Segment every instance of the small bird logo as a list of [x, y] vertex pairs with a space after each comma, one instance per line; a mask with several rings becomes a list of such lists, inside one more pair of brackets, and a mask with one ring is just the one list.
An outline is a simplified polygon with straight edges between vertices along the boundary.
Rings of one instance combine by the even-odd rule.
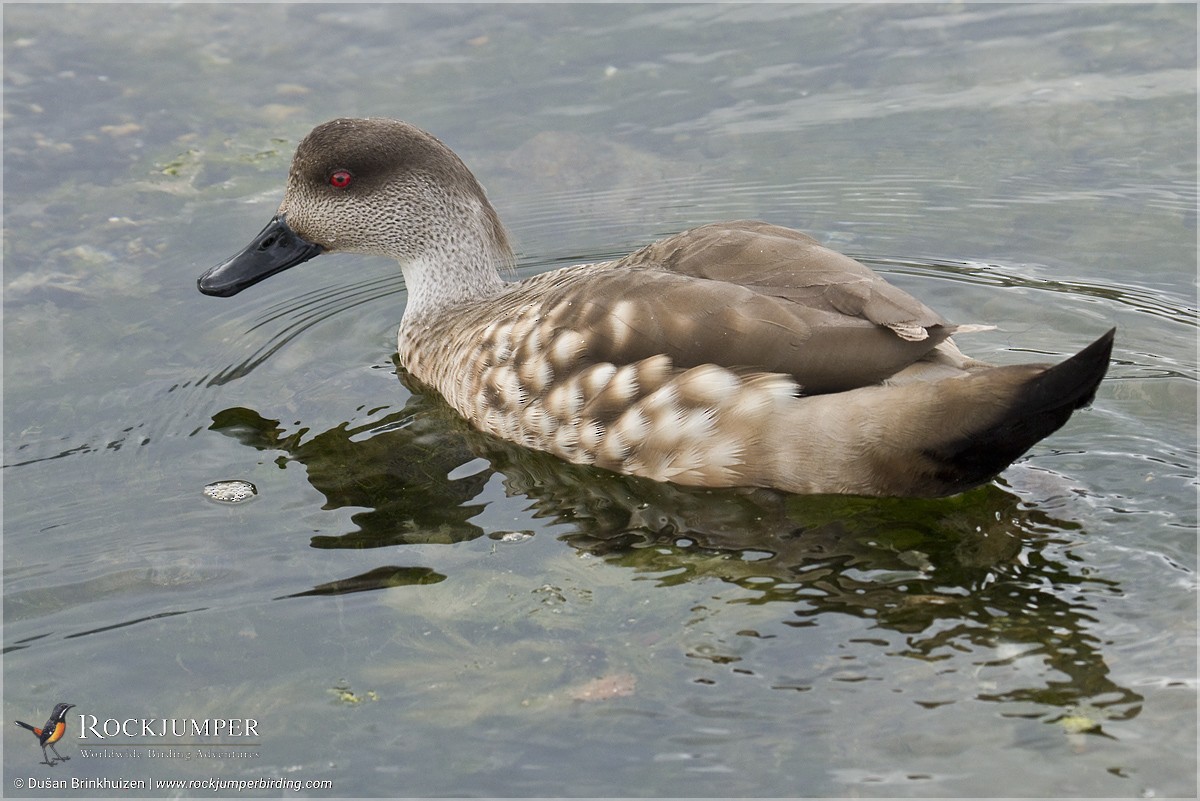
[[[61, 740], [66, 731], [65, 717], [68, 710], [76, 705], [66, 703], [60, 703], [55, 706], [51, 715], [43, 727], [39, 728], [22, 721], [16, 721], [17, 725], [32, 732], [38, 739], [43, 752], [44, 760], [42, 764], [51, 766], [56, 765], [58, 761], [65, 761], [70, 758], [63, 756], [55, 749], [54, 744]], [[57, 761], [50, 759], [46, 752], [48, 746], [57, 758]]]

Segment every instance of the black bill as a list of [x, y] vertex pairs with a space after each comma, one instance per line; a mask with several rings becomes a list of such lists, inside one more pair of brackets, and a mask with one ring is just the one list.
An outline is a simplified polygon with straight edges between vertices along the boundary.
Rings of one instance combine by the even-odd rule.
[[225, 297], [231, 296], [272, 275], [304, 262], [320, 254], [323, 250], [322, 246], [308, 241], [296, 234], [286, 222], [284, 215], [278, 215], [265, 227], [245, 249], [226, 261], [205, 272], [197, 281], [199, 290], [206, 295]]

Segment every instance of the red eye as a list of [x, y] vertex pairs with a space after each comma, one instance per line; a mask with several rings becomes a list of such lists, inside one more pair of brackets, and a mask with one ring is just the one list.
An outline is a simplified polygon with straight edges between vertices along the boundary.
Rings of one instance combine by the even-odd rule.
[[338, 170], [330, 175], [329, 180], [330, 185], [336, 188], [343, 189], [347, 188], [352, 182], [352, 176], [350, 172], [345, 170]]

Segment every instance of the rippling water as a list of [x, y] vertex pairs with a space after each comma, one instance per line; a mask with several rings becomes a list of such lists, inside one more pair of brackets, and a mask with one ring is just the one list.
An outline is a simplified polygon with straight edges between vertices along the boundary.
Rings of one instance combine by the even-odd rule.
[[[58, 700], [96, 717], [253, 717], [265, 723], [255, 758], [84, 759], [76, 719], [59, 749], [73, 759], [49, 772], [33, 739], [20, 730], [4, 739], [5, 792], [26, 776], [331, 779], [330, 795], [1193, 796], [1196, 792], [1196, 9], [1185, 5], [255, 6], [7, 6], [5, 10], [4, 499], [4, 698], [6, 718], [42, 722]], [[955, 321], [996, 324], [959, 342], [973, 356], [999, 362], [1061, 359], [1116, 324], [1115, 360], [1094, 404], [989, 486], [940, 502], [788, 497], [767, 491], [691, 491], [563, 464], [474, 433], [437, 399], [417, 391], [393, 356], [405, 285], [392, 264], [330, 255], [223, 302], [198, 295], [195, 276], [243, 246], [275, 210], [293, 145], [313, 124], [341, 114], [401, 116], [449, 142], [484, 182], [519, 246], [518, 276], [622, 254], [657, 237], [713, 220], [752, 217], [796, 227], [863, 261]], [[204, 487], [236, 479], [258, 488], [245, 503], [218, 504]]]

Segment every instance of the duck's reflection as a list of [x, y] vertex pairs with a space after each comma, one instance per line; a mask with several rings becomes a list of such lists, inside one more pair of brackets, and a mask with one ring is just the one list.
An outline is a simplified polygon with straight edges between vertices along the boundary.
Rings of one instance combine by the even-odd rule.
[[318, 585], [311, 589], [281, 597], [288, 598], [324, 595], [340, 595], [399, 586], [407, 586], [439, 583], [447, 577], [428, 568], [384, 566], [350, 578]]
[[[1018, 497], [993, 484], [953, 498], [936, 500], [889, 500], [825, 496], [797, 497], [766, 490], [703, 490], [673, 486], [571, 464], [474, 432], [435, 395], [422, 391], [397, 370], [413, 394], [403, 410], [361, 427], [340, 426], [312, 436], [308, 431], [288, 433], [276, 422], [242, 407], [217, 413], [211, 427], [257, 449], [280, 451], [306, 466], [310, 483], [327, 497], [326, 508], [361, 507], [352, 519], [358, 530], [338, 536], [315, 536], [310, 543], [317, 548], [365, 548], [472, 540], [488, 533], [470, 521], [487, 505], [480, 498], [489, 479], [500, 476], [508, 494], [529, 497], [538, 516], [569, 526], [561, 538], [576, 548], [633, 570], [654, 573], [662, 584], [677, 584], [703, 577], [731, 582], [754, 592], [759, 603], [776, 602], [791, 606], [789, 625], [804, 626], [830, 611], [872, 619], [879, 627], [906, 635], [906, 655], [935, 661], [955, 650], [1015, 645], [1021, 658], [1037, 656], [1063, 676], [1063, 681], [997, 695], [993, 700], [1020, 700], [1059, 706], [1102, 697], [1111, 717], [1135, 716], [1142, 697], [1112, 682], [1083, 602], [1067, 602], [1065, 588], [1087, 584], [1090, 591], [1118, 591], [1113, 582], [1075, 570], [1036, 545], [1079, 527], [1021, 503]], [[441, 581], [444, 577], [427, 568], [387, 566], [288, 596], [343, 593]]]

